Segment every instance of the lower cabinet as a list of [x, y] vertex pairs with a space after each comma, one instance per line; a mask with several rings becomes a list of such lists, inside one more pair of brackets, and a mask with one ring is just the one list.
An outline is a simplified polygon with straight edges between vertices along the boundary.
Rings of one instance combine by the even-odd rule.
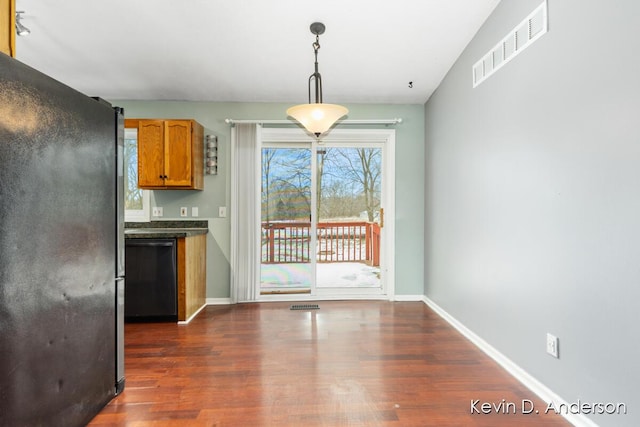
[[177, 238], [177, 279], [178, 301], [178, 320], [183, 322], [187, 320], [201, 309], [206, 303], [206, 234]]
[[206, 234], [185, 237], [155, 238], [141, 238], [127, 239], [125, 249], [125, 320], [129, 322], [166, 321], [187, 321], [206, 304]]

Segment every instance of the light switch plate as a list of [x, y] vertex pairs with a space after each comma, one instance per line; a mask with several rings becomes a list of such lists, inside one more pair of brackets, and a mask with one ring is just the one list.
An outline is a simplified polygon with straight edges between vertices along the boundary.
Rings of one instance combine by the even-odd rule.
[[181, 207], [180, 210], [180, 216], [183, 217], [187, 217], [188, 215], [188, 208], [186, 207]]
[[198, 207], [192, 207], [192, 217], [198, 217], [199, 215], [199, 211]]
[[222, 218], [226, 217], [226, 207], [222, 206], [223, 207], [219, 207], [219, 217]]

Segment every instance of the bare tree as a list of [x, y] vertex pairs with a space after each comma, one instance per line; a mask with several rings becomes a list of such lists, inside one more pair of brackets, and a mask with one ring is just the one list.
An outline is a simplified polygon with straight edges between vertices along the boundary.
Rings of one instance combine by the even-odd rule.
[[138, 186], [137, 144], [137, 139], [124, 139], [124, 149], [126, 161], [126, 168], [124, 176], [125, 195], [125, 209], [132, 209], [137, 210], [142, 209], [142, 191]]
[[[316, 192], [317, 196], [316, 209], [316, 218], [357, 216], [359, 212], [366, 211], [369, 221], [374, 221], [379, 205], [381, 170], [381, 151], [377, 148], [347, 148], [323, 147], [316, 152]], [[310, 213], [311, 186], [310, 153], [308, 149], [285, 148], [281, 149], [263, 149], [262, 164], [262, 188], [263, 218], [274, 220], [274, 213], [278, 219], [305, 219]]]
[[323, 203], [323, 178], [325, 162], [327, 161], [327, 156], [329, 151], [325, 148], [317, 149], [316, 178], [316, 221], [319, 221], [321, 217], [321, 210]]
[[361, 170], [361, 174], [357, 174], [363, 187], [363, 194], [364, 194], [368, 218], [370, 222], [374, 221], [374, 209], [379, 206], [379, 199], [377, 196], [379, 193], [379, 182], [381, 174], [380, 153], [380, 149], [364, 148], [356, 149], [360, 160]]
[[262, 220], [267, 222], [271, 220], [269, 207], [270, 197], [270, 191], [271, 187], [270, 183], [271, 177], [271, 168], [273, 160], [276, 154], [276, 150], [274, 149], [267, 148], [262, 150], [261, 168], [262, 170], [262, 187], [261, 191], [262, 211]]
[[262, 192], [263, 216], [272, 221], [277, 215], [277, 219], [307, 219], [310, 211], [310, 189], [311, 183], [309, 150], [289, 149], [263, 149], [262, 164]]
[[379, 207], [380, 180], [381, 176], [381, 151], [377, 148], [358, 148], [354, 149], [349, 149], [339, 150], [341, 160], [341, 174], [355, 184], [359, 188], [364, 199], [364, 207], [367, 213], [368, 221], [375, 221], [375, 212]]

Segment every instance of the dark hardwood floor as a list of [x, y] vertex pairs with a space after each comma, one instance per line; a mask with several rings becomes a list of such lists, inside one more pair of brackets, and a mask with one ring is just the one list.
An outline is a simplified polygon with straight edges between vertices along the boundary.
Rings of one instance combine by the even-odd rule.
[[[126, 389], [96, 416], [89, 426], [440, 426], [567, 426], [571, 425], [556, 414], [544, 414], [545, 404], [421, 302], [345, 301], [320, 302], [320, 310], [290, 310], [291, 303], [266, 303], [207, 307], [189, 325], [163, 324], [126, 324]], [[522, 414], [522, 399], [533, 403], [540, 413]], [[479, 413], [485, 401], [495, 406], [489, 414]]]

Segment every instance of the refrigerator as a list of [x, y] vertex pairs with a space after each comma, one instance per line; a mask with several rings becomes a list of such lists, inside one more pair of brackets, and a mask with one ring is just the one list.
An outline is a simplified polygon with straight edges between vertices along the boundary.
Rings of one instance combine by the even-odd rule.
[[0, 52], [0, 426], [84, 426], [124, 387], [124, 267], [123, 112], [103, 100], [89, 97], [39, 72]]

